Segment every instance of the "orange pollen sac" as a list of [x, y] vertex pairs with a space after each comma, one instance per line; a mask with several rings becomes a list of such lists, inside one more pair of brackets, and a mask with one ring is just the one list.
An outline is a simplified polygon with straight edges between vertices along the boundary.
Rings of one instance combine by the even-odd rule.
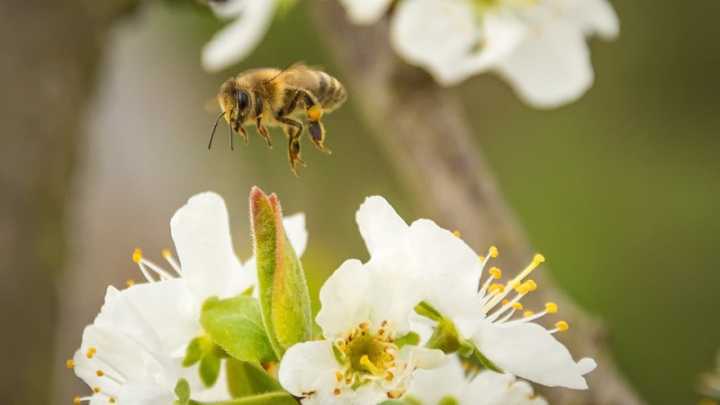
[[96, 374], [98, 377], [102, 377], [106, 374], [101, 370], [98, 370], [97, 369]]
[[73, 404], [77, 405], [82, 403], [82, 401], [81, 397], [77, 396], [76, 395], [73, 399]]
[[71, 369], [73, 369], [75, 366], [75, 361], [72, 359], [67, 359], [65, 365], [66, 363], [66, 368]]
[[87, 352], [86, 355], [86, 356], [88, 359], [92, 359], [95, 355], [97, 353], [97, 349], [94, 347], [90, 347]]
[[333, 391], [333, 393], [335, 396], [339, 396], [341, 393], [341, 392], [340, 388], [335, 388]]

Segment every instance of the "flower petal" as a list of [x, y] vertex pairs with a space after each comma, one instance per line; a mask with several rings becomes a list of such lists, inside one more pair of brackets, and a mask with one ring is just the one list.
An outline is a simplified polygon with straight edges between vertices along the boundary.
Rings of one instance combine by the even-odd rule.
[[357, 211], [356, 216], [356, 221], [367, 248], [370, 254], [374, 255], [391, 246], [400, 238], [404, 235], [408, 228], [405, 222], [385, 199], [379, 196], [373, 196], [367, 198]]
[[575, 23], [558, 18], [546, 21], [530, 33], [511, 55], [500, 62], [497, 67], [498, 72], [509, 81], [513, 88], [525, 102], [537, 108], [552, 108], [574, 101], [584, 94], [592, 85], [594, 75], [589, 52], [583, 32]]
[[332, 342], [325, 340], [300, 343], [290, 347], [283, 357], [279, 367], [278, 376], [280, 383], [287, 391], [296, 396], [305, 396], [311, 392], [322, 392], [329, 393], [333, 391], [335, 380], [335, 371], [340, 368], [333, 355]]
[[587, 383], [583, 377], [584, 373], [588, 372], [589, 364], [587, 360], [577, 364], [565, 346], [557, 340], [545, 328], [533, 323], [522, 323], [510, 325], [496, 325], [485, 321], [474, 334], [473, 340], [481, 352], [503, 370], [529, 380], [548, 386], [559, 386], [576, 389], [587, 389]]
[[230, 234], [228, 213], [223, 199], [217, 194], [210, 192], [205, 192], [194, 196], [189, 199], [186, 205], [180, 208], [171, 219], [171, 232], [181, 264], [183, 278], [200, 304], [209, 296], [222, 295], [225, 290], [228, 280], [232, 277], [234, 272], [242, 271], [242, 267], [234, 252]]
[[285, 231], [287, 237], [293, 247], [298, 258], [304, 254], [307, 245], [308, 237], [308, 233], [306, 227], [306, 219], [304, 213], [298, 213], [290, 216], [286, 216], [283, 220], [283, 224]]
[[[467, 380], [463, 369], [458, 358], [452, 357], [441, 367], [416, 371], [412, 382], [408, 391], [408, 396], [420, 399], [425, 403], [430, 404], [439, 404], [444, 397], [452, 397], [458, 400], [464, 399], [463, 395]], [[463, 400], [459, 403], [465, 403]]]
[[219, 1], [215, 0], [209, 0], [208, 3], [212, 9], [215, 14], [221, 17], [228, 18], [236, 17], [241, 15], [247, 6], [249, 0], [223, 0]]
[[246, 57], [259, 43], [267, 31], [274, 15], [276, 1], [262, 0], [246, 0], [242, 13], [237, 19], [218, 33], [205, 45], [202, 55], [202, 61], [205, 69], [212, 72], [221, 70]]
[[345, 8], [352, 22], [356, 24], [371, 24], [376, 22], [381, 19], [391, 4], [393, 0], [340, 0], [340, 2]]
[[576, 21], [578, 21], [586, 35], [591, 35], [596, 34], [604, 39], [609, 40], [616, 38], [619, 34], [620, 26], [619, 20], [617, 15], [611, 4], [606, 0], [577, 0], [568, 2], [572, 4], [571, 17]]
[[321, 308], [316, 318], [316, 322], [322, 329], [325, 337], [331, 339], [337, 338], [350, 329], [369, 319], [371, 307], [368, 303], [371, 283], [369, 270], [365, 269], [360, 261], [353, 259], [344, 262], [325, 282], [320, 291]]
[[415, 268], [414, 273], [420, 279], [424, 293], [423, 297], [443, 314], [453, 317], [476, 315], [478, 306], [471, 303], [479, 303], [479, 298], [477, 294], [478, 282], [481, 275], [481, 262], [475, 252], [461, 239], [426, 218], [413, 222], [410, 227], [409, 238], [410, 260], [414, 261]]
[[547, 405], [547, 401], [541, 397], [535, 396], [532, 387], [527, 383], [523, 381], [518, 381], [510, 374], [503, 374], [490, 371], [484, 371], [477, 375], [468, 385], [462, 398], [464, 403], [479, 405]]

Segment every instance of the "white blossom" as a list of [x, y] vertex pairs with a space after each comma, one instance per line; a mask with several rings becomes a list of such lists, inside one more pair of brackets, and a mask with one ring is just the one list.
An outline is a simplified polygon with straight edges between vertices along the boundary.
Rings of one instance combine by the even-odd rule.
[[[441, 85], [454, 85], [478, 73], [493, 71], [505, 78], [524, 101], [537, 108], [550, 108], [574, 101], [587, 91], [593, 82], [593, 71], [586, 37], [596, 35], [610, 40], [619, 34], [619, 22], [611, 5], [605, 0], [399, 0], [391, 21], [391, 41], [397, 52], [409, 62], [426, 68]], [[380, 0], [342, 0], [351, 20], [359, 24], [369, 24], [377, 21], [385, 14], [391, 2]]]
[[[133, 259], [146, 279], [146, 283], [129, 282], [129, 287], [121, 291], [109, 286], [100, 315], [85, 329], [81, 346], [68, 364], [94, 391], [93, 395], [78, 399], [106, 403], [110, 397], [122, 404], [145, 404], [170, 403], [174, 397], [173, 390], [178, 378], [186, 378], [192, 383], [196, 399], [217, 400], [226, 399], [227, 393], [223, 380], [210, 390], [203, 390], [195, 369], [182, 369], [181, 364], [188, 343], [203, 332], [199, 322], [201, 304], [210, 296], [231, 297], [247, 291], [256, 285], [255, 259], [251, 258], [244, 266], [236, 257], [232, 244], [227, 209], [222, 198], [215, 193], [205, 192], [194, 196], [176, 212], [171, 221], [171, 231], [179, 258], [179, 263], [168, 250], [163, 251], [163, 257], [168, 261], [170, 271], [143, 257], [140, 249], [134, 252]], [[304, 214], [297, 214], [284, 219], [284, 225], [288, 238], [300, 257], [304, 251], [307, 241]]]
[[220, 17], [234, 20], [216, 34], [205, 46], [202, 53], [203, 66], [209, 71], [219, 71], [246, 57], [249, 53], [253, 51], [265, 35], [272, 21], [277, 4], [277, 0], [211, 0], [210, 4], [215, 13]]
[[284, 388], [294, 395], [302, 398], [302, 404], [324, 404], [331, 403], [361, 405], [376, 404], [384, 400], [398, 398], [404, 394], [417, 369], [438, 366], [445, 356], [441, 351], [422, 348], [414, 345], [398, 346], [398, 339], [408, 332], [408, 318], [419, 298], [415, 292], [408, 288], [402, 288], [404, 282], [402, 270], [384, 272], [365, 266], [359, 260], [348, 260], [337, 269], [325, 283], [320, 292], [321, 309], [316, 319], [323, 332], [323, 340], [306, 342], [294, 345], [284, 355], [279, 368], [279, 379]]
[[[536, 289], [538, 284], [527, 278], [545, 259], [538, 254], [525, 269], [504, 284], [500, 283], [502, 272], [498, 267], [491, 267], [484, 276], [484, 267], [499, 253], [494, 246], [482, 260], [466, 243], [449, 231], [441, 228], [430, 220], [420, 219], [408, 225], [382, 197], [369, 197], [359, 210], [356, 218], [371, 257], [366, 266], [379, 272], [388, 271], [410, 274], [404, 284], [393, 283], [391, 289], [413, 288], [422, 298], [455, 324], [462, 337], [472, 340], [481, 352], [501, 370], [544, 385], [583, 389], [588, 388], [583, 375], [595, 368], [595, 362], [587, 357], [575, 362], [566, 347], [552, 335], [569, 327], [565, 321], [558, 321], [551, 331], [534, 322], [545, 315], [556, 313], [559, 307], [554, 303], [547, 303], [542, 312], [523, 311], [521, 299]], [[415, 322], [413, 328], [422, 333], [422, 322]], [[517, 317], [518, 312], [525, 316]], [[416, 321], [421, 317], [412, 317]]]

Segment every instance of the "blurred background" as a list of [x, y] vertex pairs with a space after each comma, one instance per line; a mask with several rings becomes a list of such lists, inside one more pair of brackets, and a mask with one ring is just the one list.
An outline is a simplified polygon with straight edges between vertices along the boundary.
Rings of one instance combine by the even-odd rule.
[[[223, 194], [229, 207], [236, 250], [242, 259], [250, 255], [247, 195], [252, 184], [279, 194], [286, 213], [306, 211], [311, 241], [303, 263], [315, 290], [344, 258], [366, 256], [354, 222], [354, 212], [366, 195], [381, 194], [389, 199], [406, 219], [430, 215], [417, 208], [422, 195], [407, 194], [361, 120], [352, 102], [325, 119], [332, 156], [321, 155], [306, 142], [303, 156], [308, 165], [299, 179], [290, 174], [283, 141], [271, 151], [253, 134], [249, 145], [226, 148], [223, 127], [212, 151], [205, 147], [216, 110], [209, 108], [220, 83], [241, 69], [259, 66], [285, 66], [300, 60], [336, 71], [303, 1], [287, 15], [277, 17], [267, 37], [250, 57], [232, 69], [212, 76], [200, 67], [200, 48], [223, 25], [208, 10], [189, 1], [158, 1], [127, 9], [123, 3], [9, 1], [0, 6], [0, 131], [2, 135], [0, 219], [0, 346], [5, 351], [0, 367], [0, 402], [4, 404], [66, 403], [87, 389], [63, 364], [79, 344], [82, 329], [98, 312], [107, 284], [119, 286], [140, 275], [129, 257], [134, 247], [142, 247], [148, 257], [160, 260], [160, 249], [171, 246], [169, 218], [194, 193], [210, 189]], [[639, 0], [613, 3], [622, 21], [621, 37], [613, 43], [591, 41], [596, 83], [579, 102], [554, 111], [535, 111], [523, 105], [503, 82], [491, 75], [479, 76], [451, 90], [461, 95], [476, 133], [476, 141], [492, 165], [502, 189], [538, 249], [549, 258], [556, 281], [582, 306], [608, 324], [612, 349], [625, 376], [650, 404], [694, 403], [697, 374], [712, 367], [715, 351], [720, 347], [718, 246], [720, 194], [720, 45], [719, 4], [705, 1], [702, 8], [684, 2]]]

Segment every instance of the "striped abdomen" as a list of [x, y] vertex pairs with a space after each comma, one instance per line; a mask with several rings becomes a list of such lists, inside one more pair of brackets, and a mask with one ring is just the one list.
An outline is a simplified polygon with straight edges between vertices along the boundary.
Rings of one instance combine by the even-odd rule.
[[315, 71], [311, 72], [316, 76], [316, 85], [310, 90], [324, 109], [328, 111], [331, 111], [341, 106], [345, 102], [347, 95], [345, 88], [338, 80], [326, 73], [321, 71]]

